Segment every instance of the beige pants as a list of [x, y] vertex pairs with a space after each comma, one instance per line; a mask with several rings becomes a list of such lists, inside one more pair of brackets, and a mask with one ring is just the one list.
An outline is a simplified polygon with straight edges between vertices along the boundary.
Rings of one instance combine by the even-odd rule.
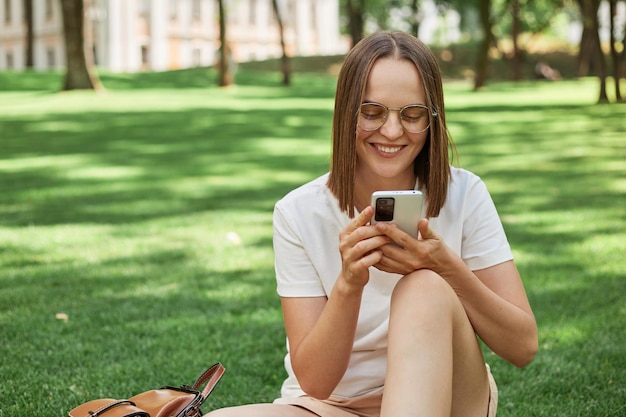
[[[335, 397], [322, 401], [307, 396], [295, 398], [279, 398], [272, 404], [254, 404], [217, 410], [207, 414], [207, 417], [311, 417], [315, 416], [324, 417], [379, 417], [383, 393], [382, 389], [362, 396], [351, 398], [341, 398]], [[488, 372], [490, 388], [490, 396], [487, 417], [496, 417], [498, 395], [497, 386], [491, 372]]]

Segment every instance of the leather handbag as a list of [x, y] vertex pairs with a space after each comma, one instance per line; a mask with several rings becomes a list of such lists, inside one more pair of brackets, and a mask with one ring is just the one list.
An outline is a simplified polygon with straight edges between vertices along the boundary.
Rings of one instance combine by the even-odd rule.
[[183, 385], [178, 388], [169, 386], [140, 393], [127, 399], [114, 399], [108, 398], [92, 400], [82, 404], [68, 412], [68, 417], [197, 417], [202, 416], [201, 406], [208, 397], [224, 374], [225, 370], [221, 363], [216, 363], [205, 371], [192, 386]]

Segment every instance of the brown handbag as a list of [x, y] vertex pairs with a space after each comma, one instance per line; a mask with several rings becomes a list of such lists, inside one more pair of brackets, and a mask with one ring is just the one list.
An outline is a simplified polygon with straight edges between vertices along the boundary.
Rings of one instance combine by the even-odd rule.
[[[91, 400], [69, 411], [68, 417], [197, 417], [202, 416], [201, 406], [218, 383], [225, 371], [221, 363], [216, 363], [205, 371], [192, 386], [183, 385], [179, 388], [168, 386], [159, 389], [143, 392], [127, 399], [110, 399], [110, 398]], [[204, 384], [204, 388], [200, 389]]]

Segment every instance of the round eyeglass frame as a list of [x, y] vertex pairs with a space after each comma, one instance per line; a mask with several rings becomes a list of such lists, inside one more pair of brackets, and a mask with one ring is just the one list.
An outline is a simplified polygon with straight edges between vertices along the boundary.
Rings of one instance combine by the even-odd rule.
[[[405, 125], [405, 121], [402, 117], [402, 113], [405, 109], [417, 107], [422, 108], [428, 111], [433, 118], [436, 118], [439, 114], [435, 111], [431, 111], [426, 105], [418, 104], [410, 104], [399, 108], [389, 107], [383, 104], [374, 102], [363, 102], [359, 107], [357, 111], [357, 127], [365, 131], [371, 132], [380, 129], [386, 122], [388, 118], [390, 111], [398, 111], [400, 114], [400, 121], [403, 129], [410, 133], [421, 133], [425, 131], [430, 127], [431, 123], [431, 119], [429, 117], [428, 123], [426, 127], [420, 130], [416, 131], [409, 130]], [[378, 127], [374, 128], [365, 128], [359, 125], [359, 119], [361, 115], [361, 108], [366, 105], [371, 105], [376, 106], [381, 108], [385, 111], [383, 116], [382, 121]]]

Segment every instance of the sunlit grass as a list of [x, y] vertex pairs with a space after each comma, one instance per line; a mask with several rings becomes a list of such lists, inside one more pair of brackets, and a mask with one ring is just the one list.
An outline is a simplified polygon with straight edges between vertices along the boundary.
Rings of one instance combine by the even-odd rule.
[[[328, 171], [334, 78], [298, 75], [292, 88], [283, 88], [275, 75], [241, 73], [239, 86], [215, 89], [210, 71], [200, 69], [187, 72], [107, 76], [107, 93], [56, 93], [59, 75], [44, 74], [41, 81], [16, 80], [2, 73], [0, 85], [23, 85], [24, 91], [0, 91], [0, 331], [1, 417], [31, 415], [56, 417], [89, 397], [121, 397], [160, 385], [190, 383], [205, 366], [219, 359], [228, 367], [227, 375], [210, 400], [208, 407], [274, 399], [283, 378], [284, 330], [274, 283], [271, 220], [273, 204], [291, 189]], [[468, 83], [446, 82], [447, 119], [460, 154], [460, 165], [482, 176], [497, 204], [540, 326], [540, 350], [534, 363], [521, 371], [485, 351], [500, 386], [499, 416], [616, 416], [625, 411], [626, 281], [626, 106], [596, 104], [596, 79], [553, 83], [495, 83], [476, 94]], [[43, 388], [31, 390], [34, 380]]]

